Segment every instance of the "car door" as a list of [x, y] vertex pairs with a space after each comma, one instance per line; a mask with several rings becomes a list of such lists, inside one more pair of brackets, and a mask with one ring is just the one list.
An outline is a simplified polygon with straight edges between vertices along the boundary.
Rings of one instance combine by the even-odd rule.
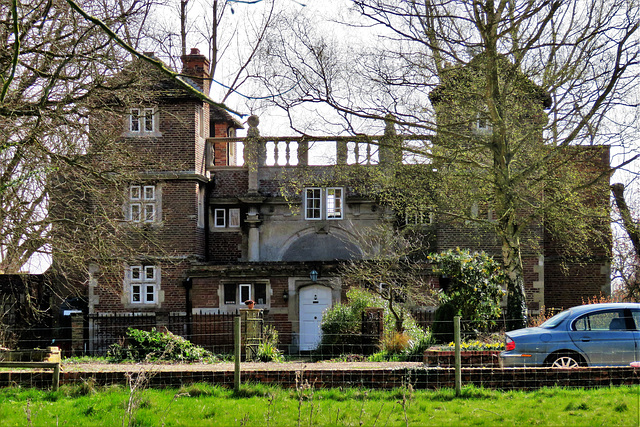
[[631, 315], [634, 322], [635, 331], [634, 329], [635, 347], [636, 351], [635, 356], [635, 361], [640, 361], [640, 309], [630, 309]]
[[636, 359], [636, 333], [634, 323], [630, 311], [621, 308], [597, 311], [585, 314], [574, 320], [570, 328], [569, 334], [574, 345], [585, 354], [589, 365], [627, 365]]

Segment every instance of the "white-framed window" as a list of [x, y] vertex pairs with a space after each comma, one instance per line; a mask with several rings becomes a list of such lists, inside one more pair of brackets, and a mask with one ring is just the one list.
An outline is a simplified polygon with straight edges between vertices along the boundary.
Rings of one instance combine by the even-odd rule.
[[133, 185], [129, 187], [129, 220], [133, 222], [155, 222], [156, 220], [157, 203], [156, 196], [156, 187], [153, 185]]
[[492, 126], [487, 112], [480, 112], [477, 113], [475, 122], [473, 127], [475, 132], [479, 134], [492, 134]]
[[328, 219], [343, 219], [343, 192], [342, 188], [327, 188], [326, 193], [326, 213]]
[[150, 108], [136, 107], [129, 110], [129, 131], [131, 134], [140, 135], [155, 133], [157, 128], [157, 114], [155, 108]]
[[205, 110], [204, 105], [198, 108], [198, 120], [199, 124], [198, 131], [198, 135], [204, 138], [205, 136]]
[[306, 219], [311, 220], [318, 219], [322, 219], [321, 213], [322, 213], [322, 188], [306, 188], [305, 191], [305, 215]]
[[405, 212], [404, 223], [407, 225], [434, 225], [435, 215], [433, 210], [429, 208], [426, 211], [417, 207], [414, 209], [409, 209]]
[[214, 226], [217, 228], [225, 228], [226, 226], [226, 214], [227, 210], [225, 209], [215, 209], [214, 212]]
[[225, 283], [223, 286], [223, 305], [237, 305], [242, 306], [245, 301], [252, 300], [259, 306], [268, 304], [267, 295], [267, 291], [268, 287], [267, 283]]
[[198, 209], [197, 225], [200, 229], [204, 227], [205, 215], [205, 186], [199, 183], [197, 191]]
[[310, 220], [333, 219], [344, 219], [344, 192], [342, 188], [338, 187], [323, 188], [315, 187], [305, 189], [304, 205], [305, 213], [305, 219]]
[[140, 265], [136, 266], [129, 266], [130, 304], [157, 304], [157, 298], [159, 271], [159, 267], [147, 265]]
[[213, 211], [213, 218], [214, 228], [240, 228], [240, 208], [215, 208]]

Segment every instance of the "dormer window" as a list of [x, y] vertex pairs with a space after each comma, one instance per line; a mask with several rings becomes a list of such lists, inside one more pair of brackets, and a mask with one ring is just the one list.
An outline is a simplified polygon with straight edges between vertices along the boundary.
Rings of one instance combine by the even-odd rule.
[[129, 123], [128, 130], [130, 135], [135, 136], [157, 136], [158, 132], [157, 131], [158, 126], [157, 119], [157, 112], [155, 108], [147, 108], [137, 107], [135, 108], [131, 108], [129, 112]]

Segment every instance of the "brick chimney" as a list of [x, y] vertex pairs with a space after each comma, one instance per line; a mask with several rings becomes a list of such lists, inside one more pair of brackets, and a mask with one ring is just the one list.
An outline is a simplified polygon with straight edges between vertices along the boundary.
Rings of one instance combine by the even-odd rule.
[[210, 87], [209, 72], [209, 68], [210, 64], [208, 59], [200, 53], [199, 49], [195, 48], [192, 48], [190, 54], [181, 56], [181, 58], [183, 65], [182, 74], [192, 79], [205, 94], [208, 95]]

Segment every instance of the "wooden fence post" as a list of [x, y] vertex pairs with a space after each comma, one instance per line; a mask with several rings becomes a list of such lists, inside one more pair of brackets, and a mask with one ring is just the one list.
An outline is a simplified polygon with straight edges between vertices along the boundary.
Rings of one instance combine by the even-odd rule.
[[240, 388], [241, 377], [240, 374], [241, 344], [241, 317], [237, 315], [234, 319], [234, 357], [235, 361], [234, 370], [234, 389], [237, 393]]

